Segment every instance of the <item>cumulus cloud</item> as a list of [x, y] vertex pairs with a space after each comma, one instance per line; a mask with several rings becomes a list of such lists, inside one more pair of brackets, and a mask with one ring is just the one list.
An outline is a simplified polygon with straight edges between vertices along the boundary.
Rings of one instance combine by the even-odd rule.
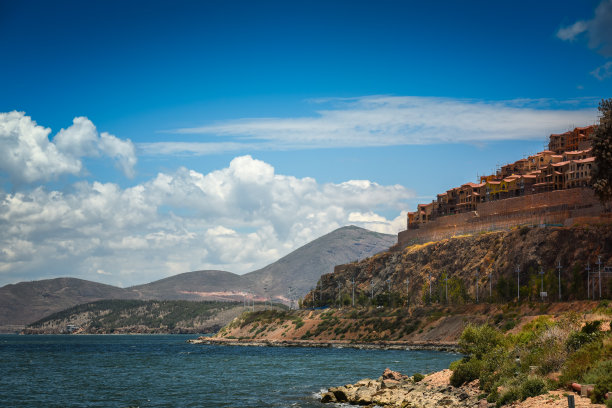
[[244, 149], [265, 149], [282, 150], [286, 149], [414, 145], [444, 143], [467, 143], [500, 140], [539, 140], [545, 135], [564, 129], [574, 123], [590, 124], [596, 121], [597, 113], [594, 107], [580, 108], [585, 101], [576, 100], [563, 103], [547, 100], [481, 101], [443, 98], [420, 97], [368, 96], [369, 97], [317, 100], [312, 102], [331, 107], [317, 111], [315, 116], [294, 118], [264, 118], [236, 120], [201, 127], [177, 129], [175, 134], [212, 134], [232, 139], [225, 142], [206, 143], [162, 142], [138, 145], [147, 154], [168, 154], [187, 153], [199, 155]]
[[595, 11], [594, 17], [590, 20], [586, 21], [578, 21], [571, 25], [558, 30], [557, 37], [566, 41], [575, 41], [583, 32], [588, 39], [588, 46], [605, 57], [612, 57], [612, 0], [604, 0], [598, 6]]
[[[42, 272], [54, 276], [70, 274], [86, 278], [97, 275], [108, 283], [126, 285], [146, 282], [181, 272], [200, 269], [222, 269], [242, 273], [254, 270], [276, 260], [296, 248], [338, 227], [352, 224], [387, 233], [396, 233], [405, 227], [405, 201], [414, 197], [412, 192], [398, 185], [385, 186], [365, 180], [353, 180], [342, 183], [319, 183], [313, 178], [299, 178], [278, 174], [270, 164], [247, 156], [234, 158], [227, 167], [204, 174], [183, 167], [172, 173], [161, 173], [146, 182], [124, 189], [112, 183], [76, 183], [71, 192], [49, 191], [42, 187], [26, 192], [0, 195], [0, 249], [0, 277], [4, 282], [42, 278]], [[398, 214], [389, 220], [382, 214]]]
[[29, 182], [37, 180], [54, 178], [62, 174], [76, 174], [82, 169], [81, 161], [71, 155], [63, 153], [57, 146], [49, 141], [50, 129], [39, 126], [21, 112], [11, 112], [9, 113], [0, 113], [0, 139], [2, 143], [2, 149], [0, 149], [0, 170], [7, 172], [13, 180]]
[[133, 168], [136, 163], [135, 147], [130, 140], [121, 140], [107, 133], [99, 134], [93, 123], [85, 117], [75, 117], [71, 126], [58, 132], [53, 139], [49, 140], [51, 129], [39, 125], [23, 112], [14, 111], [6, 113], [0, 113], [0, 138], [3, 148], [0, 152], [0, 171], [6, 172], [13, 182], [28, 183], [51, 180], [66, 174], [75, 175], [81, 173], [83, 169], [82, 158], [104, 156], [112, 158], [119, 169], [129, 176], [133, 176]]

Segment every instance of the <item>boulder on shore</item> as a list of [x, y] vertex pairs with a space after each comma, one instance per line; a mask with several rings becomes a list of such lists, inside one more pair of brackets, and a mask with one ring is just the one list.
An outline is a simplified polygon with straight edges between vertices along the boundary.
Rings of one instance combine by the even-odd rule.
[[378, 380], [365, 379], [353, 384], [330, 388], [321, 396], [321, 403], [346, 403], [364, 406], [379, 406], [387, 408], [403, 408], [417, 406], [422, 408], [447, 407], [472, 407], [477, 408], [481, 406], [480, 402], [477, 398], [476, 393], [460, 388], [455, 388], [448, 385], [427, 381], [427, 377], [421, 382], [415, 383], [412, 378], [387, 368]]

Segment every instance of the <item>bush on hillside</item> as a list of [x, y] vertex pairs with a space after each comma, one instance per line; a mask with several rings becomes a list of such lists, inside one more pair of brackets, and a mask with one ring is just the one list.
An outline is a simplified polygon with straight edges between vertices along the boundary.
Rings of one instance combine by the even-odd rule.
[[504, 335], [497, 329], [491, 326], [485, 324], [478, 326], [468, 324], [461, 335], [459, 341], [459, 346], [460, 352], [467, 355], [471, 358], [475, 358], [481, 360], [485, 354], [499, 346], [504, 345], [505, 341]]
[[591, 401], [595, 403], [600, 403], [604, 402], [606, 392], [612, 391], [612, 360], [603, 360], [605, 361], [600, 361], [583, 376], [584, 383], [591, 384], [595, 384], [594, 392], [591, 396]]
[[511, 403], [520, 399], [521, 393], [519, 389], [515, 387], [511, 387], [511, 388], [505, 390], [499, 397], [499, 398], [496, 403], [496, 407], [500, 407], [507, 404]]
[[588, 322], [579, 332], [575, 332], [571, 333], [567, 340], [566, 345], [567, 350], [571, 352], [577, 350], [586, 344], [601, 338], [603, 334], [600, 330], [601, 325], [600, 321], [597, 320], [592, 322]]
[[458, 387], [466, 383], [468, 383], [480, 377], [480, 374], [483, 367], [483, 361], [473, 358], [468, 360], [462, 361], [456, 368], [453, 372], [450, 378], [450, 384], [455, 387]]
[[521, 384], [520, 389], [521, 400], [525, 400], [526, 398], [533, 397], [540, 395], [546, 391], [547, 387], [545, 382], [542, 378], [538, 377], [529, 377]]
[[562, 373], [559, 380], [561, 384], [568, 385], [573, 382], [580, 381], [585, 373], [586, 373], [602, 358], [602, 343], [599, 341], [594, 341], [586, 344], [582, 347], [569, 355], [562, 368]]

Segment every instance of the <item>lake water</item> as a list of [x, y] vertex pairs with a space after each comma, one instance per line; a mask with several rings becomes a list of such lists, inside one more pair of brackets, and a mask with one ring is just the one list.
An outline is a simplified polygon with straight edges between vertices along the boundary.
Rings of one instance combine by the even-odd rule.
[[386, 367], [408, 374], [430, 372], [448, 367], [449, 363], [459, 358], [459, 354], [427, 351], [415, 351], [296, 348], [240, 347], [186, 344], [186, 339], [198, 337], [181, 335], [33, 336], [0, 335], [0, 406], [5, 407], [311, 407], [327, 406], [319, 403], [316, 395], [321, 389], [356, 381], [363, 378], [377, 378]]

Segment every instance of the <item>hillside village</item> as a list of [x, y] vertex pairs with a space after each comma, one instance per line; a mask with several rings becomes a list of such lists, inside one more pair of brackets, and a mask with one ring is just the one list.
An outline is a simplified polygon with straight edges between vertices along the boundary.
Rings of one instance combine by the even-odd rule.
[[481, 203], [533, 194], [588, 186], [591, 171], [594, 161], [591, 145], [591, 136], [596, 126], [579, 127], [561, 134], [550, 134], [549, 149], [504, 166], [493, 175], [481, 176], [479, 183], [469, 182], [437, 195], [437, 199], [428, 204], [418, 204], [417, 211], [408, 213], [408, 229], [418, 228], [422, 224], [447, 215], [476, 211]]

